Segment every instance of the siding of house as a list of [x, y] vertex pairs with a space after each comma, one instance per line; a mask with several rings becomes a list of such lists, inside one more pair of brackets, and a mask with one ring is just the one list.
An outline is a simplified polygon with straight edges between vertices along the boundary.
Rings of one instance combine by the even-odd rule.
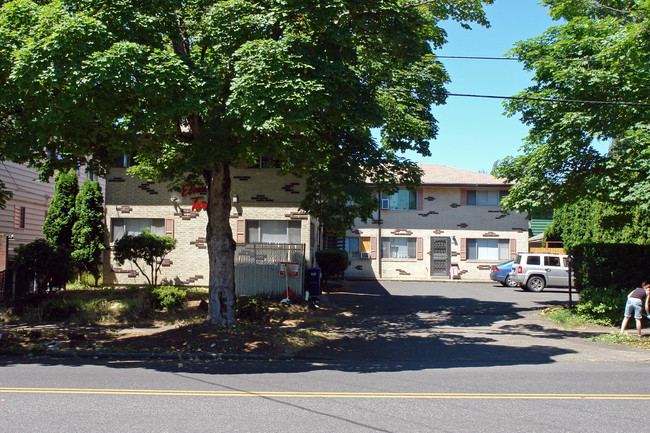
[[[107, 178], [106, 203], [106, 222], [109, 229], [113, 218], [148, 218], [165, 219], [167, 233], [178, 240], [175, 250], [167, 256], [158, 279], [171, 284], [191, 286], [208, 286], [209, 268], [206, 238], [207, 214], [199, 205], [192, 209], [193, 204], [207, 201], [207, 193], [198, 186], [187, 187], [183, 193], [170, 192], [166, 184], [143, 181], [128, 176], [125, 169], [115, 168]], [[314, 232], [317, 222], [297, 209], [304, 194], [305, 184], [303, 180], [288, 176], [279, 176], [276, 169], [245, 169], [231, 168], [232, 194], [238, 196], [238, 202], [233, 204], [230, 221], [234, 239], [241, 244], [246, 240], [246, 220], [301, 221], [301, 240], [306, 246], [308, 265], [311, 261], [316, 245]], [[110, 254], [105, 256], [104, 269], [104, 284], [122, 285], [145, 284], [146, 281], [132, 264], [119, 265]]]
[[[13, 193], [13, 197], [8, 201], [5, 210], [0, 209], [0, 235], [7, 237], [12, 234], [13, 239], [8, 239], [8, 260], [14, 257], [14, 248], [22, 244], [26, 244], [32, 241], [43, 237], [42, 228], [49, 205], [54, 192], [54, 182], [52, 178], [48, 184], [37, 181], [38, 171], [19, 164], [3, 161], [0, 165], [0, 179], [5, 183], [5, 188]], [[24, 208], [24, 228], [20, 225], [21, 213], [21, 208]], [[81, 171], [79, 177], [80, 186], [87, 176]], [[0, 271], [6, 266], [6, 260], [0, 260]], [[103, 190], [104, 182], [100, 181]]]

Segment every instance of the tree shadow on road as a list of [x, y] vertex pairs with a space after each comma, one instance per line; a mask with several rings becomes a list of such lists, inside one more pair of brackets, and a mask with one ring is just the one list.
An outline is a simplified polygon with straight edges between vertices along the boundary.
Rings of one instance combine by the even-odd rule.
[[[260, 357], [254, 363], [249, 356], [231, 361], [219, 361], [217, 357], [196, 356], [193, 360], [186, 356], [164, 360], [138, 359], [132, 355], [91, 358], [57, 358], [53, 356], [34, 359], [16, 358], [0, 358], [0, 366], [24, 364], [63, 365], [79, 366], [87, 364], [98, 364], [118, 368], [148, 368], [157, 370], [231, 374], [265, 372], [301, 372], [322, 369], [361, 372], [394, 371], [471, 366], [491, 366], [521, 364], [552, 364], [555, 356], [576, 353], [572, 349], [548, 343], [570, 337], [571, 333], [521, 321], [526, 315], [539, 310], [541, 306], [521, 307], [512, 302], [491, 301], [430, 295], [408, 296], [392, 295], [378, 282], [368, 282], [363, 284], [355, 284], [352, 291], [331, 292], [327, 297], [328, 301], [347, 312], [339, 316], [334, 330], [339, 338], [327, 340], [276, 362], [269, 362], [269, 358]], [[514, 343], [512, 337], [506, 345], [502, 339], [503, 335], [519, 337]], [[536, 338], [543, 339], [542, 344], [534, 344]]]

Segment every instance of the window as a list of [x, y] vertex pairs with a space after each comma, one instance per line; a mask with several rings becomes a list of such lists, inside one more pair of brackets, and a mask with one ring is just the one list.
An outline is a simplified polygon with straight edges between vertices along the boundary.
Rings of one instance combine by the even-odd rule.
[[301, 221], [278, 221], [270, 220], [268, 221], [246, 221], [247, 227], [247, 242], [252, 243], [264, 243], [287, 244], [301, 244]]
[[399, 190], [398, 192], [392, 195], [382, 197], [382, 209], [399, 210], [413, 210], [417, 209], [417, 191]]
[[540, 256], [528, 256], [526, 262], [526, 264], [533, 265], [539, 265], [541, 264], [541, 260]]
[[467, 239], [467, 260], [489, 260], [493, 261], [500, 260], [508, 260], [510, 257], [509, 247], [511, 242], [507, 239], [502, 240], [500, 239]]
[[467, 198], [467, 205], [474, 206], [498, 206], [501, 199], [507, 195], [508, 191], [506, 190], [484, 190], [466, 190]]
[[260, 157], [255, 160], [254, 164], [246, 167], [248, 168], [255, 169], [260, 168], [258, 169], [269, 168], [280, 168], [281, 164], [280, 160], [267, 158], [268, 157]]
[[150, 229], [150, 233], [162, 236], [165, 235], [165, 219], [131, 218], [113, 218], [111, 221], [111, 238], [112, 243], [126, 235], [137, 235], [141, 233], [146, 229]]
[[544, 265], [547, 266], [559, 267], [560, 265], [560, 257], [550, 256], [545, 256], [544, 259]]
[[25, 228], [26, 216], [26, 208], [21, 206], [14, 206], [14, 228], [23, 229]]
[[345, 249], [348, 253], [350, 259], [365, 258], [370, 258], [370, 237], [345, 237]]
[[417, 258], [417, 238], [381, 238], [382, 250], [382, 258], [410, 258], [414, 259]]
[[125, 154], [118, 157], [114, 158], [114, 167], [117, 168], [127, 168], [135, 165], [135, 161], [134, 159], [135, 153], [134, 153], [130, 155]]

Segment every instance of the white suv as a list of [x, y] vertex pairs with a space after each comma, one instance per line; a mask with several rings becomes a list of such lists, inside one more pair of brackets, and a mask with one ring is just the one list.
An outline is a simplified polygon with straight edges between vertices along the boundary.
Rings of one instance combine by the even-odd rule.
[[519, 253], [515, 259], [509, 277], [512, 281], [517, 282], [520, 286], [526, 290], [537, 292], [541, 291], [546, 287], [569, 287], [568, 260], [568, 256], [564, 255], [547, 253]]

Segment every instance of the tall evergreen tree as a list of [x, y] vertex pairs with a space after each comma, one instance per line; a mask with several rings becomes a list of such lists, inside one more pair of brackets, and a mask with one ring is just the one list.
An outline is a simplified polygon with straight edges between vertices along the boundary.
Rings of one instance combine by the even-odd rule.
[[76, 200], [75, 210], [78, 218], [72, 229], [72, 244], [73, 250], [71, 255], [79, 270], [84, 270], [92, 274], [97, 285], [101, 270], [102, 254], [105, 249], [106, 228], [104, 223], [103, 200], [101, 188], [97, 182], [86, 180], [82, 186]]
[[78, 181], [78, 177], [75, 171], [71, 171], [67, 173], [58, 173], [55, 178], [55, 191], [51, 201], [43, 227], [43, 233], [46, 239], [50, 244], [63, 247], [67, 249], [71, 249], [72, 243], [72, 229], [77, 219], [77, 215], [75, 209], [75, 203], [77, 195], [79, 191]]

